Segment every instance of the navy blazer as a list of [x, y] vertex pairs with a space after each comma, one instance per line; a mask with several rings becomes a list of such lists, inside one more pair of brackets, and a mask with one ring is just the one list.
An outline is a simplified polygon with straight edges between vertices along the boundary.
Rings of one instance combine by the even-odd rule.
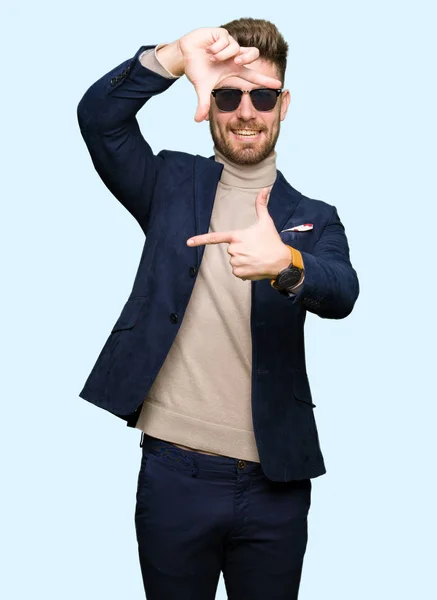
[[[135, 115], [148, 99], [163, 92], [177, 80], [165, 78], [141, 65], [139, 55], [151, 46], [142, 46], [133, 57], [106, 74], [88, 89], [78, 105], [79, 126], [96, 170], [110, 191], [137, 220], [146, 237], [139, 266], [131, 292], [80, 393], [80, 397], [126, 420], [129, 426], [135, 426], [143, 401], [163, 364], [181, 325], [201, 263], [205, 246], [187, 247], [186, 240], [191, 236], [208, 232], [213, 205], [223, 166], [213, 159], [187, 153], [164, 150], [155, 155], [141, 133]], [[306, 371], [304, 341], [304, 323], [307, 310], [325, 318], [342, 319], [351, 312], [359, 292], [357, 275], [350, 262], [347, 238], [334, 206], [306, 197], [292, 187], [279, 170], [270, 195], [268, 210], [283, 241], [301, 251], [305, 269], [304, 285], [297, 296], [286, 296], [272, 288], [268, 279], [251, 282], [252, 400], [253, 427], [262, 468], [266, 476], [274, 482], [318, 477], [326, 472], [313, 412], [314, 406]], [[308, 222], [314, 225], [311, 231], [299, 232], [281, 231]]]

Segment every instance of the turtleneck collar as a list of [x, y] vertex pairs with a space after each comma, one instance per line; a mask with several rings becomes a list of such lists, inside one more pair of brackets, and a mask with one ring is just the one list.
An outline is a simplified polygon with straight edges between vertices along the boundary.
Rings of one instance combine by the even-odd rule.
[[273, 155], [266, 158], [259, 163], [254, 165], [239, 165], [229, 160], [214, 146], [215, 161], [223, 164], [224, 166], [221, 176], [220, 182], [229, 186], [241, 188], [257, 189], [273, 185], [277, 177], [276, 162], [277, 153], [275, 151]]

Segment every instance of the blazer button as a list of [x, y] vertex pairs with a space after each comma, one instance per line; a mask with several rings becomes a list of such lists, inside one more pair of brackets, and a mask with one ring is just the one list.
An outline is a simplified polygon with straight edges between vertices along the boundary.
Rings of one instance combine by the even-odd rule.
[[170, 315], [170, 319], [172, 323], [176, 324], [178, 322], [178, 318], [177, 314], [173, 313]]
[[197, 272], [197, 267], [193, 266], [192, 266], [189, 271], [191, 277], [195, 277], [195, 276]]

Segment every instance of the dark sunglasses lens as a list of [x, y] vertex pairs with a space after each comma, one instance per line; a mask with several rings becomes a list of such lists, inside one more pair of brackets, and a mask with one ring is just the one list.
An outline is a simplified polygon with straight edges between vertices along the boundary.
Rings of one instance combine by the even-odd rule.
[[239, 105], [242, 92], [237, 89], [225, 89], [221, 90], [216, 90], [215, 95], [215, 99], [218, 110], [229, 112], [237, 109]]
[[251, 91], [252, 102], [256, 110], [261, 111], [268, 111], [272, 110], [275, 106], [277, 101], [278, 96], [276, 90], [266, 89], [259, 89]]

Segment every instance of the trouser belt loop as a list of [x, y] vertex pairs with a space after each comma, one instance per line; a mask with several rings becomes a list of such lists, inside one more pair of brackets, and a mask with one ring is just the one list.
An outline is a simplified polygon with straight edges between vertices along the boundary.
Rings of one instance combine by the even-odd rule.
[[143, 446], [144, 436], [144, 432], [141, 432], [141, 437], [139, 446], [140, 446], [141, 449]]

